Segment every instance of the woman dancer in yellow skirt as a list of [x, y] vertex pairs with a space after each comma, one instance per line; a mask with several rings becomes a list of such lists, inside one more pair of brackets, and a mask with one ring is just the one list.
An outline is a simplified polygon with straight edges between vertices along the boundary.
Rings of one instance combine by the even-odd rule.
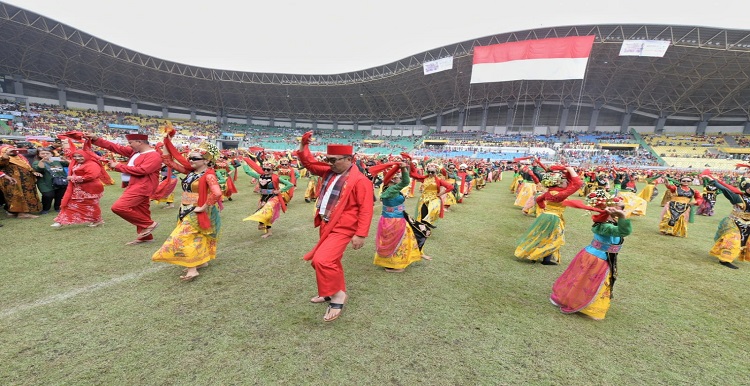
[[187, 267], [180, 279], [189, 282], [199, 275], [198, 269], [206, 267], [209, 261], [215, 259], [218, 237], [221, 225], [217, 203], [222, 196], [222, 192], [212, 166], [220, 151], [215, 145], [205, 142], [197, 149], [190, 150], [187, 161], [172, 145], [168, 135], [164, 141], [165, 146], [161, 149], [163, 162], [175, 170], [186, 175], [181, 184], [183, 190], [177, 225], [158, 251], [153, 254], [152, 261], [163, 262]]
[[273, 166], [269, 163], [264, 163], [262, 167], [256, 164], [253, 160], [246, 158], [242, 164], [243, 169], [245, 173], [258, 180], [260, 197], [256, 212], [242, 221], [254, 221], [258, 222], [258, 229], [265, 233], [260, 237], [265, 238], [272, 236], [271, 228], [274, 221], [279, 217], [280, 213], [286, 211], [286, 203], [281, 194], [293, 188], [294, 186], [291, 181], [280, 177], [273, 172]]
[[[377, 174], [378, 169], [391, 169], [383, 176], [383, 184], [385, 188], [379, 197], [383, 204], [381, 217], [379, 221], [375, 240], [376, 250], [373, 263], [378, 266], [384, 267], [386, 272], [403, 272], [405, 268], [414, 262], [422, 259], [431, 260], [429, 256], [423, 254], [422, 250], [424, 243], [431, 232], [428, 227], [415, 221], [405, 212], [404, 203], [406, 198], [401, 191], [404, 187], [408, 187], [410, 182], [408, 164], [404, 162], [379, 165], [371, 169], [372, 174]], [[401, 171], [400, 175], [396, 172]]]
[[671, 194], [670, 199], [664, 207], [661, 220], [659, 226], [659, 230], [662, 234], [683, 237], [687, 237], [687, 225], [689, 218], [692, 203], [699, 205], [702, 203], [702, 198], [699, 192], [689, 187], [693, 180], [690, 176], [684, 176], [680, 178], [680, 185], [678, 186], [668, 182], [664, 182], [667, 189], [667, 194]]
[[714, 239], [715, 243], [709, 254], [718, 259], [720, 264], [732, 269], [740, 268], [732, 263], [736, 260], [745, 261], [750, 261], [750, 247], [747, 242], [750, 237], [750, 177], [740, 177], [737, 189], [712, 176], [706, 177], [713, 181], [714, 186], [733, 204], [732, 212], [720, 222]]
[[564, 244], [564, 224], [563, 213], [565, 209], [562, 202], [580, 189], [583, 183], [573, 168], [556, 165], [550, 168], [551, 171], [543, 177], [543, 184], [548, 187], [548, 191], [539, 196], [536, 201], [542, 211], [526, 233], [520, 240], [514, 253], [517, 258], [530, 260], [535, 262], [541, 260], [543, 265], [555, 265], [560, 263], [560, 249]]
[[435, 224], [439, 218], [443, 218], [443, 198], [447, 193], [453, 189], [452, 185], [437, 177], [439, 165], [430, 162], [425, 168], [427, 175], [418, 174], [415, 167], [411, 164], [411, 177], [416, 179], [422, 183], [422, 193], [417, 204], [416, 215], [416, 220], [432, 228], [435, 228]]

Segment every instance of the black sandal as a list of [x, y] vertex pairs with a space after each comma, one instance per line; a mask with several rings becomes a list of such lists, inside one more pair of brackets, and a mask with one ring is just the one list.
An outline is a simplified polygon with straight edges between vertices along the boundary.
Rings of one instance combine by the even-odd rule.
[[[328, 314], [329, 310], [334, 309], [343, 310], [344, 304], [340, 303], [330, 303], [326, 312], [326, 316]], [[324, 319], [325, 322], [330, 322], [336, 320], [341, 314], [341, 310], [339, 313], [330, 319]]]

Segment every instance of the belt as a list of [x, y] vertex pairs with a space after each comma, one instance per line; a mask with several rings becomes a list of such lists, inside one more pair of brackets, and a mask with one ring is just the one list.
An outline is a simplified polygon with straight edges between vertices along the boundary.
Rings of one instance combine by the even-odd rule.
[[259, 192], [264, 195], [267, 195], [274, 194], [274, 190], [272, 189], [260, 189]]
[[383, 208], [383, 212], [393, 213], [394, 212], [400, 211], [404, 211], [405, 207], [402, 203], [401, 205], [397, 206], [384, 206]]
[[622, 246], [621, 244], [615, 245], [605, 244], [595, 239], [591, 241], [591, 246], [596, 249], [604, 252], [613, 253], [619, 253], [620, 250]]

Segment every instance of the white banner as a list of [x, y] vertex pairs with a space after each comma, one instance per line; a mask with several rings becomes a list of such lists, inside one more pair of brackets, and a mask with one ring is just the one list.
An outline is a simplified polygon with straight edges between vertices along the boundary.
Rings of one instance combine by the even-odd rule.
[[452, 56], [443, 58], [433, 61], [423, 63], [423, 67], [424, 75], [426, 75], [452, 69], [453, 67], [453, 57]]
[[670, 41], [654, 40], [624, 40], [619, 54], [621, 56], [634, 56], [657, 57], [663, 57], [665, 54], [670, 44]]

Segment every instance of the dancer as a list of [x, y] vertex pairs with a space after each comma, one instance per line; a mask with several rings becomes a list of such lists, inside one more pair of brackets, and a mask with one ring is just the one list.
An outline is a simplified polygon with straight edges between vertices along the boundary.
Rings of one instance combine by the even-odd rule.
[[19, 154], [18, 149], [8, 145], [0, 146], [0, 172], [4, 173], [7, 177], [0, 180], [0, 188], [6, 201], [6, 208], [11, 217], [22, 219], [31, 219], [39, 217], [30, 213], [41, 211], [41, 204], [37, 192], [36, 182], [38, 173], [34, 171], [26, 158]]
[[579, 190], [583, 184], [574, 168], [555, 165], [550, 167], [550, 171], [543, 176], [543, 185], [548, 187], [548, 191], [538, 196], [536, 202], [542, 212], [536, 218], [526, 233], [520, 240], [514, 253], [517, 258], [530, 260], [535, 262], [541, 259], [543, 265], [555, 265], [560, 263], [560, 248], [565, 244], [564, 237], [564, 229], [565, 225], [563, 215], [565, 208], [561, 203], [568, 197]]
[[314, 248], [304, 256], [304, 260], [310, 260], [316, 272], [318, 296], [312, 298], [310, 302], [317, 303], [330, 302], [324, 316], [324, 321], [329, 322], [339, 318], [347, 298], [343, 267], [341, 261], [347, 245], [351, 242], [353, 249], [359, 249], [364, 245], [364, 241], [368, 234], [373, 212], [373, 185], [359, 170], [353, 163], [353, 149], [351, 145], [328, 144], [326, 163], [318, 162], [310, 152], [308, 147], [314, 132], [310, 131], [302, 135], [298, 152], [299, 160], [310, 173], [321, 176], [323, 182], [319, 197], [317, 201], [314, 221], [315, 227], [319, 227], [320, 238]]
[[610, 201], [605, 197], [601, 197], [598, 204], [592, 203], [595, 208], [603, 209], [596, 215], [592, 216], [594, 223], [592, 230], [594, 234], [591, 244], [582, 249], [574, 258], [564, 272], [555, 282], [553, 286], [550, 301], [565, 314], [579, 312], [595, 320], [603, 320], [610, 307], [613, 287], [617, 278], [617, 258], [625, 237], [632, 233], [631, 221], [626, 219], [622, 204]]
[[104, 184], [101, 178], [105, 172], [101, 163], [97, 161], [92, 153], [82, 150], [75, 150], [72, 154], [73, 163], [69, 168], [68, 186], [62, 200], [60, 213], [55, 218], [52, 227], [60, 227], [64, 225], [81, 224], [86, 224], [90, 227], [96, 227], [104, 224], [101, 214], [100, 200], [104, 193]]
[[[423, 224], [418, 223], [409, 216], [404, 207], [405, 196], [401, 191], [404, 187], [408, 187], [410, 182], [409, 173], [409, 166], [407, 162], [391, 163], [370, 167], [370, 173], [377, 174], [390, 168], [384, 175], [383, 180], [384, 191], [380, 194], [380, 199], [383, 203], [382, 213], [378, 225], [375, 242], [376, 250], [373, 263], [378, 266], [384, 267], [386, 272], [403, 272], [405, 268], [414, 262], [422, 259], [431, 260], [432, 258], [422, 253], [422, 249], [426, 240], [430, 233], [429, 228]], [[401, 171], [400, 175], [396, 172]]]
[[265, 238], [272, 236], [272, 223], [277, 220], [281, 212], [286, 212], [286, 202], [281, 195], [295, 186], [289, 180], [281, 178], [278, 174], [274, 173], [272, 164], [268, 163], [264, 163], [262, 167], [258, 165], [250, 158], [246, 158], [242, 163], [243, 170], [250, 176], [258, 180], [260, 188], [259, 192], [261, 196], [258, 203], [256, 212], [242, 221], [254, 221], [258, 222], [258, 229], [265, 233], [260, 237]]
[[162, 161], [171, 168], [186, 175], [181, 184], [183, 190], [176, 227], [167, 238], [159, 250], [152, 255], [152, 261], [168, 263], [186, 267], [179, 280], [191, 281], [199, 276], [198, 269], [206, 267], [211, 260], [215, 259], [218, 239], [221, 227], [220, 213], [217, 204], [222, 196], [222, 191], [213, 168], [213, 163], [219, 155], [218, 147], [205, 141], [198, 148], [190, 150], [187, 161], [172, 144], [168, 134], [164, 140], [162, 151]]
[[670, 199], [664, 207], [661, 220], [659, 226], [659, 230], [662, 234], [683, 237], [687, 237], [687, 225], [691, 208], [691, 202], [701, 206], [703, 200], [699, 192], [689, 187], [692, 182], [692, 178], [688, 176], [681, 177], [679, 186], [674, 185], [671, 181], [665, 182], [667, 189], [667, 193], [670, 193]]
[[162, 163], [161, 157], [150, 145], [146, 134], [129, 134], [125, 136], [129, 146], [122, 146], [103, 139], [94, 133], [84, 133], [85, 137], [91, 140], [93, 144], [129, 158], [128, 163], [124, 164], [114, 161], [109, 161], [109, 169], [129, 176], [129, 183], [122, 195], [112, 206], [111, 210], [126, 221], [136, 226], [137, 238], [125, 245], [135, 245], [153, 241], [152, 231], [160, 224], [151, 219], [150, 207], [150, 198], [158, 186], [159, 180], [159, 173]]
[[696, 214], [704, 216], [713, 216], [717, 195], [717, 188], [713, 182], [707, 178], [703, 177], [703, 186], [704, 188], [702, 193], [703, 201], [696, 212]]
[[[427, 175], [418, 174], [415, 167], [411, 164], [410, 176], [415, 179], [421, 182], [422, 193], [417, 204], [416, 215], [416, 220], [426, 225], [431, 228], [436, 228], [435, 224], [439, 218], [443, 218], [444, 214], [443, 207], [444, 196], [453, 189], [453, 185], [437, 177], [439, 166], [434, 163], [429, 163], [425, 168]], [[402, 153], [402, 156], [409, 159], [408, 154]]]
[[729, 201], [733, 206], [732, 212], [720, 222], [714, 238], [715, 244], [709, 252], [710, 255], [717, 258], [720, 264], [732, 269], [740, 268], [732, 263], [736, 260], [743, 261], [750, 261], [750, 249], [748, 245], [748, 239], [750, 235], [750, 177], [740, 176], [737, 189], [712, 176], [706, 176], [714, 185]]

